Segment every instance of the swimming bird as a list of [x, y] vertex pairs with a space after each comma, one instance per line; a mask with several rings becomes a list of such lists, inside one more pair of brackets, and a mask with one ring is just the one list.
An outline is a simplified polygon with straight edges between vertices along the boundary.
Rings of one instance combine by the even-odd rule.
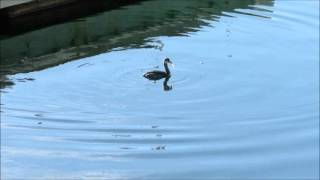
[[171, 76], [171, 73], [168, 67], [168, 64], [171, 64], [174, 68], [173, 64], [169, 58], [167, 58], [164, 60], [164, 64], [165, 72], [163, 71], [159, 71], [157, 70], [148, 72], [143, 75], [146, 78], [150, 80], [155, 80], [153, 81], [159, 80], [163, 78], [167, 78]]

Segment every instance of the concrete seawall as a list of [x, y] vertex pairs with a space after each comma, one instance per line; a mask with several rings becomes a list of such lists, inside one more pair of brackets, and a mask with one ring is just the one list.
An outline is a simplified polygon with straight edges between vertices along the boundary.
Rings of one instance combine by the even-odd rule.
[[64, 5], [76, 2], [81, 0], [30, 0], [25, 0], [21, 1], [3, 1], [1, 7], [4, 7], [0, 9], [1, 15], [5, 17], [6, 18], [12, 18], [20, 16], [45, 10], [52, 8], [56, 8]]
[[120, 7], [126, 5], [132, 4], [144, 0], [30, 0], [25, 0], [18, 4], [3, 4], [4, 8], [0, 8], [0, 26], [3, 28], [0, 28], [0, 34], [14, 35], [26, 32], [32, 30], [71, 20], [77, 18], [93, 14], [107, 10], [115, 9]]
[[0, 9], [7, 7], [8, 7], [16, 5], [32, 1], [34, 0], [0, 0]]

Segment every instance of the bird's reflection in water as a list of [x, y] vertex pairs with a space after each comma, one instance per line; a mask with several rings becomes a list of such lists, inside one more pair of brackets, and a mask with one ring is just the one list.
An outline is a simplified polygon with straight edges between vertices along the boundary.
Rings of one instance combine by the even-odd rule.
[[163, 82], [163, 89], [164, 91], [168, 91], [172, 90], [172, 85], [168, 85], [168, 81], [170, 80], [170, 75], [168, 78], [167, 76]]
[[174, 66], [170, 59], [168, 58], [167, 57], [164, 61], [164, 67], [165, 71], [160, 71], [156, 70], [145, 73], [143, 76], [144, 77], [147, 79], [154, 81], [154, 83], [158, 80], [165, 78], [164, 82], [163, 83], [163, 87], [164, 91], [168, 91], [172, 90], [172, 86], [170, 86], [169, 87], [168, 82], [171, 76], [171, 73], [169, 69], [168, 64], [171, 64], [174, 68]]

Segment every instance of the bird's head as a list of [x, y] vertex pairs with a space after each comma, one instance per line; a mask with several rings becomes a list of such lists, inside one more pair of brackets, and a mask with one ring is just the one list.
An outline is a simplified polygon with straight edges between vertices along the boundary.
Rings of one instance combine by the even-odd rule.
[[174, 64], [172, 62], [169, 58], [166, 58], [164, 61], [165, 64], [170, 64], [174, 69]]

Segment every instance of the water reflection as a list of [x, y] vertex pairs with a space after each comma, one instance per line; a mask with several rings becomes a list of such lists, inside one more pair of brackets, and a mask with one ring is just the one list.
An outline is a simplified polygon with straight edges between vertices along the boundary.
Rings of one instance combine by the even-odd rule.
[[172, 85], [168, 85], [168, 82], [170, 78], [170, 75], [168, 78], [167, 76], [163, 82], [163, 89], [164, 91], [168, 91], [172, 90]]
[[6, 88], [11, 86], [14, 85], [14, 82], [13, 82], [6, 77], [7, 76], [1, 75], [0, 76], [0, 89]]
[[[52, 26], [28, 32], [15, 36], [5, 36], [0, 39], [1, 49], [0, 55], [1, 63], [0, 76], [4, 76], [12, 74], [30, 72], [43, 69], [81, 58], [119, 49], [132, 48], [149, 48], [162, 49], [164, 45], [155, 40], [151, 37], [160, 36], [186, 36], [191, 32], [197, 32], [201, 26], [208, 25], [208, 20], [218, 20], [220, 15], [226, 12], [232, 12], [236, 9], [247, 8], [254, 4], [262, 4], [273, 5], [273, 0], [245, 0], [241, 1], [235, 0], [213, 0], [187, 1], [177, 0], [173, 2], [168, 0], [155, 0], [143, 2], [141, 5], [134, 5], [116, 10], [103, 12], [97, 15], [81, 18], [75, 21]], [[1, 82], [6, 83], [2, 80], [6, 78], [1, 77]], [[127, 23], [122, 23], [124, 19]]]
[[[14, 72], [29, 72], [9, 76], [16, 84], [1, 95], [1, 157], [2, 179], [33, 179], [38, 178], [77, 179], [114, 174], [125, 179], [169, 179], [218, 179], [224, 177], [232, 179], [259, 179], [296, 177], [317, 178], [319, 154], [315, 149], [319, 147], [318, 127], [319, 123], [319, 81], [317, 77], [319, 71], [318, 46], [318, 21], [310, 21], [320, 16], [312, 1], [276, 1], [275, 6], [266, 6], [253, 1], [238, 1], [182, 0], [155, 0], [111, 12], [104, 13], [61, 25], [68, 27], [64, 31], [54, 26], [61, 37], [55, 41], [60, 50], [49, 48], [47, 59], [39, 52], [40, 59], [27, 69], [30, 56], [36, 45], [30, 44], [24, 66], [6, 65]], [[143, 73], [160, 64], [165, 57], [170, 57], [178, 67], [172, 71], [172, 77], [155, 84], [143, 78]], [[94, 56], [68, 62], [68, 55], [87, 56], [90, 51]], [[51, 61], [64, 59], [67, 63], [53, 67]], [[69, 42], [68, 36], [69, 30], [78, 35]], [[117, 16], [125, 11], [131, 12], [127, 17]], [[131, 19], [121, 23], [117, 17]], [[47, 69], [40, 64], [48, 61]], [[169, 94], [162, 91], [173, 87]], [[66, 53], [68, 48], [76, 50]], [[103, 26], [106, 20], [110, 26]], [[37, 67], [41, 70], [33, 72]]]
[[[84, 1], [70, 2], [58, 8], [53, 8], [47, 11], [40, 11], [23, 15], [18, 11], [11, 7], [0, 11], [0, 20], [2, 28], [0, 30], [0, 34], [9, 35], [16, 35], [48, 26], [56, 24], [61, 23], [79, 18], [88, 16], [96, 14], [100, 12], [116, 9], [119, 9], [121, 6], [133, 4], [144, 0], [124, 0], [116, 1], [94, 0]], [[20, 14], [20, 15], [15, 14]]]

